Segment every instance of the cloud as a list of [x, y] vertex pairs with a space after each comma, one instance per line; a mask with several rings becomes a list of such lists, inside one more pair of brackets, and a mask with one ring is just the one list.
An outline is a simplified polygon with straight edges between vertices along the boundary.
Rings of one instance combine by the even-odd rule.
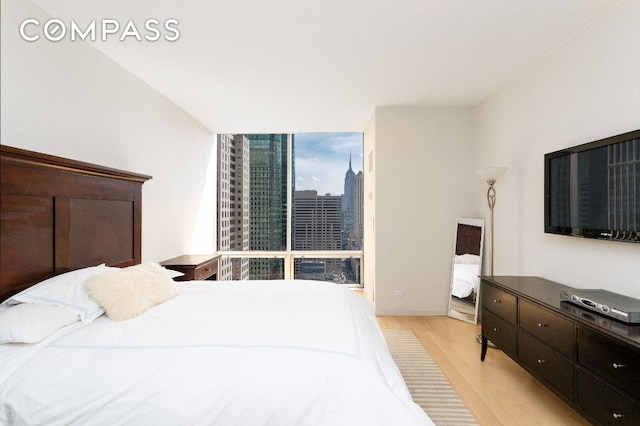
[[344, 178], [349, 166], [349, 159], [351, 155], [352, 167], [355, 173], [362, 170], [363, 146], [363, 133], [307, 133], [294, 135], [295, 144], [294, 148], [295, 160], [296, 190], [317, 190], [319, 194], [342, 195], [344, 188]]

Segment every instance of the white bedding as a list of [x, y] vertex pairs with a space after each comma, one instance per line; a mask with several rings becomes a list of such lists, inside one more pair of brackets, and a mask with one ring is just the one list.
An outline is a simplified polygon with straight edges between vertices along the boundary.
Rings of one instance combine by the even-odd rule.
[[254, 281], [250, 282], [194, 282], [177, 284], [180, 295], [131, 320], [114, 322], [103, 316], [90, 324], [74, 323], [38, 344], [0, 344], [0, 424], [98, 425], [424, 425], [432, 423], [422, 409], [413, 403], [407, 388], [389, 354], [371, 305], [348, 289], [332, 284], [309, 281]]
[[454, 263], [453, 267], [452, 290], [452, 295], [461, 298], [465, 298], [471, 295], [475, 291], [477, 292], [479, 284], [479, 265], [475, 264], [466, 264]]

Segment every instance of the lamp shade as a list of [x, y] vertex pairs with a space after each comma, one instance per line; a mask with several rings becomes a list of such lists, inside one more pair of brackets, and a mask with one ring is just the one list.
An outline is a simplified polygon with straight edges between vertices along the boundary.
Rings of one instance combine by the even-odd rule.
[[496, 180], [502, 176], [508, 169], [508, 167], [487, 167], [485, 168], [480, 168], [476, 170], [476, 174], [482, 179], [487, 181], [492, 180]]

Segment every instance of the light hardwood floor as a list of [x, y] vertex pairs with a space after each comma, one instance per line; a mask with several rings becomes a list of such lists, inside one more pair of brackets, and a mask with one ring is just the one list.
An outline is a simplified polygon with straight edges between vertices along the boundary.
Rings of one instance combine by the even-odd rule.
[[480, 326], [441, 316], [415, 317], [393, 316], [381, 316], [377, 318], [382, 329], [408, 329], [412, 330], [440, 367], [458, 393], [481, 425], [588, 425], [590, 424], [501, 351], [494, 349], [489, 349], [484, 362], [480, 362], [480, 344], [475, 340], [480, 331]]

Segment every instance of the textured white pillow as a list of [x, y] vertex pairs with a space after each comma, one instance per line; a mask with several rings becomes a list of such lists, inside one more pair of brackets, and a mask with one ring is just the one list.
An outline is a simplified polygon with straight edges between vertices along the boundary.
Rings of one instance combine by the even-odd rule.
[[28, 288], [4, 301], [0, 306], [0, 311], [21, 303], [32, 303], [62, 306], [77, 313], [84, 323], [89, 323], [104, 313], [104, 310], [96, 303], [87, 296], [83, 286], [84, 281], [90, 276], [114, 269], [106, 266], [104, 264], [96, 266], [80, 269], [57, 275]]
[[118, 270], [101, 273], [88, 278], [84, 285], [89, 297], [104, 308], [108, 317], [113, 320], [124, 320], [133, 318], [143, 313], [157, 305], [175, 297], [178, 293], [172, 280], [163, 267], [156, 263], [147, 263]]
[[44, 339], [63, 327], [80, 320], [79, 315], [61, 306], [44, 304], [30, 303], [21, 303], [0, 312], [0, 343], [32, 343], [40, 341]]

